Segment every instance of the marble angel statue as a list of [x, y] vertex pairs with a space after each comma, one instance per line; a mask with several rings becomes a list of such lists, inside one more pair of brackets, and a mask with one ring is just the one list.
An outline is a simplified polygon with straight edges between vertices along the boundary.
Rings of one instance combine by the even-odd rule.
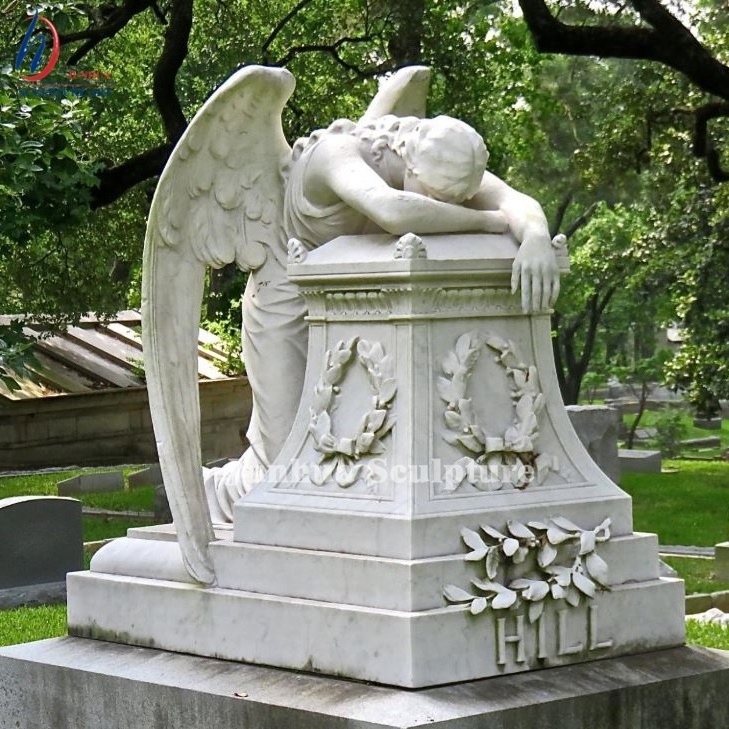
[[[259, 481], [287, 438], [300, 400], [306, 364], [307, 332], [304, 302], [286, 276], [287, 244], [293, 237], [309, 250], [340, 235], [379, 231], [396, 235], [468, 232], [502, 232], [509, 228], [520, 245], [513, 267], [512, 289], [520, 288], [524, 312], [545, 311], [555, 302], [559, 288], [559, 275], [546, 221], [540, 205], [485, 170], [488, 154], [482, 138], [469, 126], [450, 117], [424, 118], [430, 70], [419, 66], [403, 69], [384, 83], [360, 121], [340, 120], [289, 147], [282, 130], [281, 113], [294, 88], [294, 77], [285, 69], [250, 66], [239, 70], [210, 97], [189, 125], [162, 174], [150, 212], [144, 258], [143, 293], [143, 333], [149, 397], [164, 480], [185, 566], [200, 583], [213, 584], [215, 577], [207, 546], [214, 538], [212, 522], [231, 521], [232, 504]], [[233, 262], [250, 273], [243, 301], [243, 354], [254, 400], [248, 436], [250, 447], [241, 459], [202, 477], [197, 376], [197, 337], [206, 266], [220, 267]]]

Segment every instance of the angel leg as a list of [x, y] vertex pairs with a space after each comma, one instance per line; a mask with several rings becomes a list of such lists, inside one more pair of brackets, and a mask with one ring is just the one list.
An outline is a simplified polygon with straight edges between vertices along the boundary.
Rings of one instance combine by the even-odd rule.
[[228, 464], [221, 469], [212, 469], [206, 472], [205, 481], [209, 501], [217, 500], [217, 506], [211, 505], [214, 521], [232, 521], [232, 504], [253, 488], [263, 478], [265, 471], [279, 453], [291, 429], [301, 397], [306, 366], [308, 331], [304, 317], [306, 312], [305, 306], [296, 286], [290, 283], [283, 272], [281, 276], [260, 281], [254, 275], [250, 277], [243, 300], [243, 356], [252, 393], [253, 406], [247, 437], [251, 446], [239, 460]]

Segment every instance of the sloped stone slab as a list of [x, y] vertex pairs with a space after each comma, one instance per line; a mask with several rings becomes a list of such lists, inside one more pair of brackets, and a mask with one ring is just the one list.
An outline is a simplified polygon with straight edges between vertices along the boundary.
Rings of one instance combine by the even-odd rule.
[[198, 729], [205, 726], [220, 729], [457, 729], [548, 727], [575, 729], [723, 729], [729, 726], [729, 653], [695, 648], [678, 648], [572, 666], [413, 691], [370, 685], [346, 680], [81, 639], [62, 638], [0, 649], [0, 729], [129, 729]]

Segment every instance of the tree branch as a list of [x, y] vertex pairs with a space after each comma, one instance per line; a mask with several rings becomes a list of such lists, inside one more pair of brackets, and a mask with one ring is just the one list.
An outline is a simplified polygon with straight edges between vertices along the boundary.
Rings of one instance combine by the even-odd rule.
[[277, 24], [264, 42], [261, 49], [261, 53], [264, 64], [269, 60], [268, 52], [271, 45], [289, 22], [300, 12], [310, 4], [314, 0], [300, 0]]
[[[361, 37], [345, 37], [338, 39], [334, 44], [310, 44], [291, 47], [285, 55], [276, 61], [274, 65], [279, 66], [286, 66], [297, 56], [304, 53], [319, 52], [328, 53], [340, 65], [346, 69], [353, 72], [360, 78], [370, 78], [382, 73], [384, 69], [381, 63], [365, 71], [357, 66], [346, 61], [339, 55], [338, 51], [341, 46], [347, 43], [369, 43], [372, 39], [368, 36]], [[387, 70], [391, 70], [388, 64]]]
[[711, 142], [708, 127], [711, 120], [729, 116], [729, 102], [717, 102], [707, 104], [695, 110], [695, 119], [693, 143], [692, 149], [695, 156], [706, 158], [707, 166], [710, 174], [715, 181], [720, 182], [729, 181], [729, 173], [722, 168], [719, 153]]
[[168, 141], [174, 144], [180, 137], [188, 124], [177, 96], [175, 85], [177, 74], [188, 54], [188, 42], [193, 20], [193, 0], [173, 0], [170, 11], [169, 24], [166, 30], [163, 48], [154, 70], [153, 81], [153, 96], [164, 125]]
[[83, 40], [87, 41], [68, 58], [67, 65], [73, 66], [81, 60], [102, 41], [115, 35], [124, 28], [133, 17], [155, 4], [155, 0], [124, 0], [121, 6], [112, 11], [103, 25], [91, 26], [82, 31], [59, 36], [60, 44], [65, 45]]
[[584, 227], [593, 215], [599, 206], [599, 202], [593, 202], [590, 206], [579, 215], [566, 229], [565, 234], [568, 239], [576, 233], [580, 228]]
[[614, 24], [610, 25], [574, 26], [563, 23], [551, 14], [545, 0], [518, 0], [538, 51], [546, 53], [657, 61], [680, 72], [699, 88], [709, 93], [729, 99], [729, 67], [719, 62], [658, 0], [631, 0], [632, 6], [649, 28]]
[[553, 237], [560, 231], [568, 208], [572, 201], [574, 196], [574, 191], [571, 190], [566, 194], [558, 205], [555, 214], [550, 234]]
[[105, 169], [99, 175], [99, 184], [92, 192], [92, 200], [91, 207], [95, 209], [115, 201], [136, 184], [159, 175], [162, 171], [173, 148], [174, 144], [164, 144], [147, 151], [132, 158], [119, 165]]

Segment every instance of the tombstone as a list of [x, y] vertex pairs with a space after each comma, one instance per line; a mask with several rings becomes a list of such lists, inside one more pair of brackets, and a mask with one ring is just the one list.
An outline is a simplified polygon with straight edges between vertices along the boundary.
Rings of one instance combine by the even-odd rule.
[[159, 464], [153, 464], [139, 471], [129, 474], [128, 478], [129, 488], [135, 488], [149, 486], [156, 486], [162, 484], [163, 480]]
[[619, 449], [619, 462], [621, 472], [661, 473], [662, 459], [661, 452], [657, 450], [627, 449]]
[[618, 425], [619, 413], [615, 408], [598, 405], [572, 405], [565, 407], [571, 422], [580, 440], [597, 464], [613, 482], [619, 483], [620, 475], [620, 463], [618, 457]]
[[123, 474], [119, 471], [113, 471], [111, 472], [101, 472], [85, 474], [81, 474], [58, 482], [57, 486], [59, 496], [70, 496], [76, 494], [82, 494], [120, 491], [124, 489], [124, 481]]
[[715, 567], [717, 580], [722, 582], [729, 583], [729, 542], [723, 542], [715, 545]]
[[28, 496], [0, 499], [0, 606], [5, 608], [17, 605], [59, 601], [65, 598], [66, 573], [83, 569], [83, 543], [81, 513], [81, 504], [78, 500], [59, 497]]

